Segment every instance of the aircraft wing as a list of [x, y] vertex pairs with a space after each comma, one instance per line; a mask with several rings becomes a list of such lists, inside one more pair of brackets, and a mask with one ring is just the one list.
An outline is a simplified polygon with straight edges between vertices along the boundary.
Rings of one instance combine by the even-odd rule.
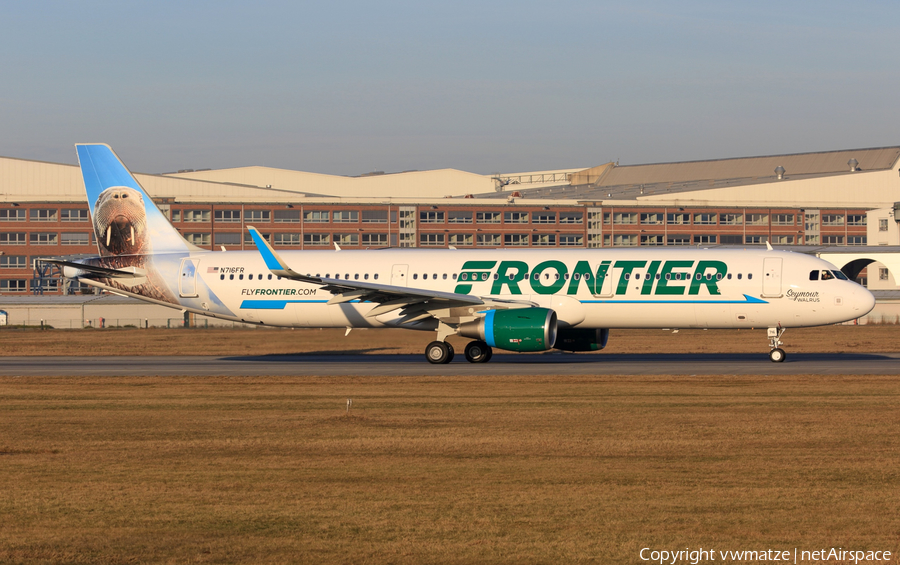
[[434, 316], [433, 312], [462, 307], [478, 306], [492, 309], [520, 308], [534, 306], [531, 302], [482, 298], [471, 295], [371, 283], [367, 282], [311, 276], [298, 273], [291, 269], [254, 227], [248, 226], [249, 231], [269, 270], [277, 276], [306, 283], [321, 285], [323, 289], [334, 294], [327, 304], [337, 304], [354, 301], [379, 303], [365, 317], [373, 317], [400, 309], [405, 318], [402, 323], [412, 322]]

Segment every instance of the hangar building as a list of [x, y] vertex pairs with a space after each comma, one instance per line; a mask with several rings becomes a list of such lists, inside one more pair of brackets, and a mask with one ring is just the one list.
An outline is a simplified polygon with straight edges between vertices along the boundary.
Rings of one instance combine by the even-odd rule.
[[[791, 246], [795, 250], [848, 258], [845, 269], [873, 288], [895, 288], [900, 266], [885, 258], [900, 242], [894, 202], [900, 201], [900, 146], [757, 157], [636, 165], [602, 164], [593, 168], [483, 175], [448, 169], [346, 177], [260, 167], [134, 175], [179, 231], [192, 243], [210, 249], [253, 249], [245, 225], [255, 225], [274, 246], [287, 249], [402, 247], [579, 247], [757, 245]], [[0, 157], [0, 295], [75, 293], [85, 289], [69, 288], [56, 271], [32, 269], [35, 257], [97, 253], [80, 173], [77, 166]]]

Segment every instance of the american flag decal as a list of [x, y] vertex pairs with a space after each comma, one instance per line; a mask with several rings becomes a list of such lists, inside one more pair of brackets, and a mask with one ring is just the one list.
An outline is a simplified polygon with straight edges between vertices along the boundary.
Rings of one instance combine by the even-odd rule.
[[208, 269], [207, 273], [214, 273], [218, 272], [219, 267], [208, 267]]

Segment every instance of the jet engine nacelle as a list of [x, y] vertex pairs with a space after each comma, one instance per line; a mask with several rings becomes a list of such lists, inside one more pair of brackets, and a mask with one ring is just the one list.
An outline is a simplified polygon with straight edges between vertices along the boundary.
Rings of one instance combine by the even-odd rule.
[[499, 310], [488, 311], [484, 317], [474, 321], [461, 324], [458, 330], [459, 335], [482, 340], [492, 347], [511, 351], [522, 352], [544, 351], [553, 348], [557, 335], [557, 317], [555, 311], [545, 308], [523, 308], [519, 309]]
[[609, 334], [609, 329], [589, 329], [567, 328], [565, 329], [560, 329], [554, 347], [560, 350], [578, 352], [601, 350], [607, 345]]

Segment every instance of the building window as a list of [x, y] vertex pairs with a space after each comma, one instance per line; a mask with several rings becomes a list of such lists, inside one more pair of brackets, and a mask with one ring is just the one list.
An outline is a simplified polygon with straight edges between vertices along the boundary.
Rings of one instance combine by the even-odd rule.
[[664, 245], [664, 240], [662, 235], [642, 235], [640, 239], [640, 246], [660, 246]]
[[613, 246], [638, 246], [638, 235], [620, 235], [618, 234], [613, 237]]
[[449, 239], [449, 244], [453, 246], [473, 246], [473, 238], [472, 234], [460, 233], [456, 233], [454, 234], [450, 234]]
[[431, 224], [438, 223], [445, 223], [445, 212], [441, 211], [426, 211], [424, 212], [420, 212], [419, 218], [421, 223]]
[[583, 235], [579, 234], [573, 234], [571, 235], [560, 235], [559, 242], [559, 246], [574, 246], [579, 247], [583, 245]]
[[187, 241], [195, 245], [201, 246], [205, 246], [210, 245], [211, 238], [209, 233], [186, 233], [184, 236]]
[[847, 215], [847, 226], [867, 226], [867, 215], [864, 214], [860, 215]]
[[719, 225], [743, 225], [743, 214], [735, 214], [729, 213], [727, 214], [719, 214]]
[[695, 214], [693, 220], [695, 225], [715, 225], [716, 223], [717, 215], [709, 213], [701, 213]]
[[249, 222], [269, 222], [271, 218], [271, 212], [268, 210], [246, 210], [246, 220]]
[[588, 241], [587, 248], [600, 248], [605, 240], [606, 239], [600, 235], [602, 234], [588, 234]]
[[184, 210], [184, 222], [210, 222], [210, 210]]
[[627, 212], [623, 213], [613, 213], [613, 224], [618, 225], [636, 225], [638, 222], [638, 213], [632, 212]]
[[181, 222], [182, 220], [182, 211], [180, 210], [173, 210], [171, 213], [171, 221], [174, 222]]
[[823, 235], [822, 238], [822, 243], [826, 245], [844, 245], [844, 236], [840, 235]]
[[[302, 239], [304, 246], [328, 246], [331, 242], [331, 235], [327, 233], [308, 233], [303, 235]], [[299, 245], [300, 241], [300, 234], [292, 233], [284, 233], [282, 234], [275, 234], [276, 242], [277, 246], [279, 235], [281, 236], [281, 241], [280, 245]]]
[[700, 244], [717, 244], [717, 235], [694, 235], [693, 242], [695, 245]]
[[339, 245], [344, 246], [359, 246], [359, 233], [337, 234], [333, 234], [334, 241]]
[[476, 240], [477, 246], [496, 247], [500, 246], [501, 244], [500, 234], [478, 234]]
[[362, 223], [388, 223], [388, 210], [362, 210]]
[[747, 225], [756, 226], [768, 226], [768, 214], [747, 214]]
[[763, 244], [767, 241], [767, 237], [762, 235], [747, 235], [745, 238], [745, 244]]
[[62, 245], [80, 245], [85, 246], [90, 244], [90, 234], [87, 232], [70, 232], [72, 233], [63, 232], [60, 239]]
[[58, 233], [49, 233], [33, 232], [29, 234], [29, 243], [32, 245], [58, 245]]
[[823, 214], [821, 217], [823, 226], [830, 226], [835, 227], [844, 225], [844, 215], [840, 214]]
[[663, 213], [642, 213], [640, 216], [640, 223], [643, 225], [663, 225]]
[[419, 239], [419, 244], [422, 246], [443, 246], [445, 243], [445, 234], [441, 233], [421, 233]]
[[667, 216], [667, 225], [690, 225], [690, 214], [684, 213], [668, 213]]
[[488, 212], [476, 212], [476, 223], [493, 224], [499, 224], [501, 221], [501, 212], [486, 211]]
[[241, 233], [224, 233], [216, 232], [214, 237], [215, 245], [225, 245], [240, 246], [242, 240]]
[[[272, 244], [276, 246], [299, 246], [301, 242], [301, 234], [297, 233], [274, 233]], [[310, 245], [316, 245], [320, 244], [327, 245], [329, 240], [329, 234], [305, 234], [303, 237], [303, 243]], [[320, 243], [320, 238], [324, 238], [324, 243]], [[312, 242], [314, 238], [315, 243]]]
[[794, 214], [773, 214], [772, 219], [772, 225], [777, 226], [794, 226]]
[[559, 217], [559, 224], [583, 224], [583, 212], [560, 212]]
[[26, 256], [14, 256], [0, 255], [0, 268], [9, 269], [23, 269], [27, 268], [27, 261]]
[[450, 211], [448, 214], [448, 222], [452, 224], [467, 224], [472, 223], [473, 219], [473, 211]]
[[687, 246], [691, 245], [691, 237], [688, 235], [668, 235], [667, 238], [667, 245], [674, 246]]
[[720, 236], [720, 243], [724, 245], [741, 245], [743, 242], [743, 236], [739, 235], [730, 235], [726, 234]]
[[89, 211], [86, 209], [61, 209], [61, 221], [66, 222], [89, 222]]
[[527, 224], [529, 219], [529, 214], [526, 212], [504, 212], [504, 223], [511, 224]]
[[793, 235], [772, 235], [770, 242], [776, 245], [791, 245], [795, 243], [795, 239]]
[[26, 245], [26, 234], [23, 232], [0, 232], [0, 245]]
[[863, 246], [867, 245], [867, 236], [847, 236], [847, 246]]
[[0, 209], [0, 222], [24, 222], [26, 218], [25, 210], [21, 208], [15, 208], [13, 209]]
[[332, 221], [336, 223], [359, 223], [359, 212], [354, 210], [341, 210], [339, 211], [333, 211], [332, 217]]
[[879, 280], [884, 281], [888, 281], [889, 279], [889, 272], [887, 268], [883, 267], [879, 268]]
[[214, 214], [214, 218], [216, 222], [231, 223], [239, 223], [241, 220], [241, 210], [216, 210]]
[[388, 246], [388, 234], [382, 233], [363, 233], [361, 237], [361, 242], [363, 246]]
[[545, 211], [543, 212], [532, 212], [532, 223], [537, 224], [556, 224], [556, 212], [551, 212]]
[[37, 222], [56, 222], [58, 219], [58, 211], [55, 209], [30, 209], [30, 221]]
[[0, 279], [0, 292], [25, 292], [27, 289], [26, 283], [27, 281], [23, 279]]
[[[330, 211], [314, 210], [310, 211], [305, 211], [303, 217], [304, 223], [328, 223], [330, 219]], [[293, 219], [287, 220], [279, 219], [279, 211], [276, 211], [276, 223], [287, 222], [295, 222], [298, 221]], [[286, 218], [286, 215], [281, 216]]]
[[804, 239], [804, 243], [807, 245], [819, 245], [820, 240], [819, 235], [805, 235]]
[[556, 246], [556, 234], [532, 234], [531, 240], [532, 246]]
[[504, 234], [504, 246], [528, 246], [528, 234]]
[[[274, 210], [274, 223], [300, 223], [300, 210], [288, 209], [286, 210]], [[326, 214], [326, 219], [323, 221], [327, 221], [327, 212], [323, 212]]]
[[879, 230], [880, 232], [884, 232], [888, 231], [888, 219], [886, 218], [879, 218], [878, 222]]

